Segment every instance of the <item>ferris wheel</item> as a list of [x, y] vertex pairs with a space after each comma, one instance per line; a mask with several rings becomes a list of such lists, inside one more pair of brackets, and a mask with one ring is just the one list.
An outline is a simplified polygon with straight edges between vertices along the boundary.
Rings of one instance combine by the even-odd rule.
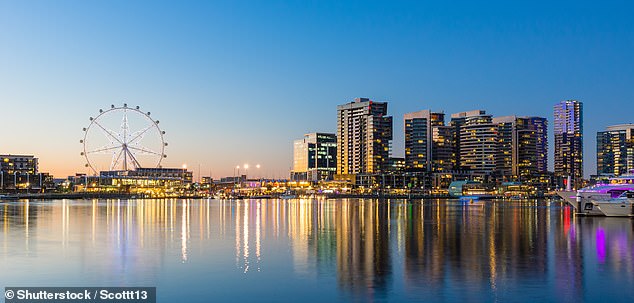
[[162, 159], [167, 157], [165, 150], [167, 144], [164, 140], [165, 131], [160, 130], [159, 120], [153, 120], [150, 116], [150, 112], [145, 113], [141, 111], [139, 106], [132, 108], [124, 104], [121, 108], [111, 104], [110, 109], [104, 110], [100, 109], [98, 116], [89, 118], [90, 123], [87, 127], [83, 128], [84, 136], [80, 142], [84, 148], [80, 155], [85, 157], [86, 162], [85, 166], [95, 174], [103, 170], [131, 170], [142, 167], [160, 167]]

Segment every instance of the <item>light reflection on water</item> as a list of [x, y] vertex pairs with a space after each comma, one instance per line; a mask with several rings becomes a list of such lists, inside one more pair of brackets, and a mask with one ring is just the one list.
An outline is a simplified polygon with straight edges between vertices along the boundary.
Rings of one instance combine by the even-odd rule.
[[102, 200], [9, 202], [0, 204], [0, 286], [157, 286], [159, 302], [179, 301], [204, 302], [212, 300], [255, 301], [266, 299], [277, 301], [393, 301], [630, 301], [634, 296], [631, 286], [634, 281], [634, 221], [628, 218], [582, 218], [573, 216], [570, 208], [546, 201], [504, 201], [464, 203], [454, 200], [340, 200]]

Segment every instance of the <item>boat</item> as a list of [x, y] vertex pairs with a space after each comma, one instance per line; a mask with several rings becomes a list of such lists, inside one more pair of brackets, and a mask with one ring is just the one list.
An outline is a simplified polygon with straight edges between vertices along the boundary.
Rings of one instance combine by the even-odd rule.
[[611, 217], [625, 217], [634, 216], [634, 191], [629, 191], [622, 193], [619, 197], [606, 200], [593, 200], [592, 203], [595, 206], [606, 216]]
[[473, 184], [479, 184], [479, 182], [471, 181], [468, 180], [464, 181], [452, 181], [448, 188], [448, 193], [451, 197], [458, 198], [464, 196], [463, 191], [463, 187], [464, 185]]
[[466, 197], [467, 199], [475, 197], [479, 199], [492, 199], [496, 197], [494, 184], [488, 183], [484, 183], [473, 181], [454, 181], [449, 185], [448, 192], [451, 197], [458, 198], [462, 198]]
[[568, 203], [575, 208], [576, 214], [590, 216], [603, 216], [607, 215], [592, 202], [605, 202], [619, 197], [625, 192], [634, 191], [634, 174], [628, 174], [617, 177], [609, 178], [608, 182], [600, 183], [574, 191], [569, 190], [563, 191], [556, 191], [557, 195], [564, 199]]
[[482, 201], [480, 196], [463, 196], [459, 198], [459, 201], [465, 205], [475, 205], [480, 206], [484, 205], [483, 201]]
[[293, 191], [288, 190], [279, 196], [280, 199], [292, 199], [297, 198], [297, 195], [292, 192]]

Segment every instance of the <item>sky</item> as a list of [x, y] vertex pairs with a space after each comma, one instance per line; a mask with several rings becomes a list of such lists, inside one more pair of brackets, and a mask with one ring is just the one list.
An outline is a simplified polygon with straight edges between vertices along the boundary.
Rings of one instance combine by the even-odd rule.
[[336, 106], [360, 97], [388, 102], [388, 113], [394, 117], [393, 156], [403, 156], [403, 114], [424, 109], [441, 110], [448, 114], [481, 108], [494, 115], [530, 115], [548, 117], [550, 124], [550, 160], [552, 165], [552, 106], [561, 100], [576, 99], [584, 103], [585, 175], [596, 173], [596, 132], [612, 124], [634, 123], [634, 31], [633, 4], [627, 1], [312, 1], [12, 1], [0, 0], [0, 113], [3, 126], [0, 141], [0, 154], [33, 154], [40, 159], [40, 170], [62, 178], [86, 170], [80, 142], [90, 119], [112, 104], [138, 106], [160, 122], [168, 144], [163, 166], [178, 167], [186, 163], [197, 175], [232, 176], [237, 165], [249, 164], [249, 177], [287, 177], [292, 163], [292, 141], [309, 132], [336, 132]]

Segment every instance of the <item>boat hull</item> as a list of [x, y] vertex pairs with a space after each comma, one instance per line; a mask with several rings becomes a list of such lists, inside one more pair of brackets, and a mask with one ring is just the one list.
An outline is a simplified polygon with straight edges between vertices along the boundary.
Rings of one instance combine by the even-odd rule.
[[626, 217], [633, 216], [633, 208], [634, 204], [628, 200], [620, 202], [616, 201], [612, 201], [594, 202], [593, 203], [605, 216], [612, 217]]

